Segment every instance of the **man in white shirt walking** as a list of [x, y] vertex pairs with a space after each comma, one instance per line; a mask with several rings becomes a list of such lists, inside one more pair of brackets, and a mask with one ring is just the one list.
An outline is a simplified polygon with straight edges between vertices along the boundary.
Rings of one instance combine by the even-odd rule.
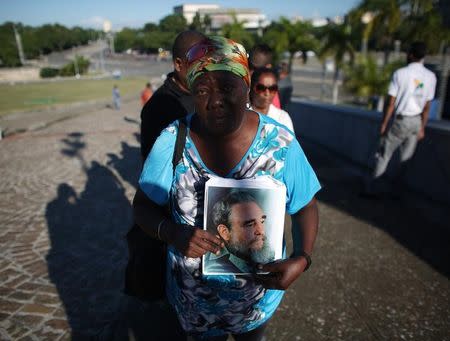
[[[422, 42], [413, 42], [407, 56], [408, 66], [401, 68], [394, 73], [388, 90], [388, 104], [384, 110], [382, 122], [380, 129], [380, 139], [378, 148], [375, 154], [375, 166], [371, 175], [366, 180], [365, 194], [375, 194], [374, 189], [374, 181], [384, 174], [391, 158], [395, 151], [399, 148], [401, 166], [404, 167], [404, 163], [412, 158], [419, 140], [423, 139], [425, 135], [425, 128], [428, 118], [431, 102], [434, 98], [436, 83], [436, 77], [433, 72], [424, 67], [423, 63], [426, 52], [426, 45]], [[394, 116], [392, 125], [388, 128], [388, 124], [393, 114]]]

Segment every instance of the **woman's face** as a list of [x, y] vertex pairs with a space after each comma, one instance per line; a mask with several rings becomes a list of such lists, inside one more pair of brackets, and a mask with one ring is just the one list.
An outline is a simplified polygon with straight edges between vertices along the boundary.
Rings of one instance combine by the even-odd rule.
[[245, 114], [247, 98], [247, 87], [243, 79], [230, 72], [224, 71], [214, 71], [205, 73], [196, 79], [193, 85], [192, 91], [194, 98], [197, 115], [202, 124], [210, 134], [217, 135], [225, 135], [236, 131], [240, 126]]
[[256, 83], [251, 85], [253, 90], [252, 101], [252, 105], [257, 108], [268, 109], [273, 100], [274, 97], [278, 89], [277, 85], [277, 81], [274, 75], [270, 73], [263, 73], [259, 78]]

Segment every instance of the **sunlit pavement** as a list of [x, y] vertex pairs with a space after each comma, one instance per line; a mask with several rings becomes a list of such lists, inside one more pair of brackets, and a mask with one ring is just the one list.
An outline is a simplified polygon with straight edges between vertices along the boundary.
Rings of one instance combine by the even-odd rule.
[[[127, 253], [124, 235], [131, 224], [131, 203], [140, 166], [138, 135], [139, 131], [139, 102], [126, 102], [120, 111], [104, 108], [59, 122], [35, 131], [11, 136], [0, 141], [0, 340], [85, 340], [95, 336], [99, 339], [176, 340], [170, 313], [164, 306], [146, 306], [125, 297], [121, 292]], [[359, 197], [359, 171], [306, 141], [301, 141], [324, 187], [319, 195], [320, 229], [311, 267], [287, 292], [282, 304], [270, 323], [267, 333], [270, 340], [449, 340], [450, 321], [449, 240], [448, 217], [438, 218], [427, 210], [434, 204], [410, 199], [410, 193], [399, 200], [370, 201]]]

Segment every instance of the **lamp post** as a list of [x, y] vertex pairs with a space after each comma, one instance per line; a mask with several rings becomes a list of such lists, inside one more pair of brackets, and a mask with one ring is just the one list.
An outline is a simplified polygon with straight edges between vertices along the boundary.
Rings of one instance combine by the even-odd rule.
[[361, 20], [361, 21], [365, 26], [363, 32], [361, 48], [361, 54], [365, 56], [367, 54], [368, 46], [368, 39], [372, 29], [373, 23], [374, 13], [372, 12], [366, 12], [362, 15]]
[[80, 79], [80, 75], [78, 63], [78, 57], [76, 53], [75, 52], [74, 61], [74, 65], [75, 77], [76, 79]]
[[23, 66], [25, 63], [25, 55], [24, 55], [22, 43], [20, 35], [17, 31], [15, 26], [13, 23], [13, 28], [17, 46], [20, 62]]

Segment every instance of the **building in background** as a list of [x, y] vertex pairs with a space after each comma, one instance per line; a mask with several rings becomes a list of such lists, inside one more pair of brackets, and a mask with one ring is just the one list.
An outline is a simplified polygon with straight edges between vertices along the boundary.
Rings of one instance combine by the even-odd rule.
[[244, 28], [250, 31], [256, 31], [259, 29], [267, 27], [270, 23], [265, 14], [261, 13], [260, 9], [246, 8], [223, 8], [218, 5], [212, 4], [184, 4], [173, 8], [174, 13], [183, 15], [186, 19], [188, 24], [192, 23], [193, 19], [197, 12], [202, 20], [207, 14], [211, 20], [211, 29], [214, 33], [218, 31], [226, 24], [233, 23], [234, 18], [236, 18], [238, 22], [244, 22]]
[[199, 12], [203, 10], [213, 10], [211, 11], [217, 10], [221, 7], [220, 6], [215, 4], [181, 4], [183, 5], [175, 6], [173, 9], [174, 14], [180, 14], [184, 16], [189, 26], [192, 23], [195, 16], [197, 12]]

